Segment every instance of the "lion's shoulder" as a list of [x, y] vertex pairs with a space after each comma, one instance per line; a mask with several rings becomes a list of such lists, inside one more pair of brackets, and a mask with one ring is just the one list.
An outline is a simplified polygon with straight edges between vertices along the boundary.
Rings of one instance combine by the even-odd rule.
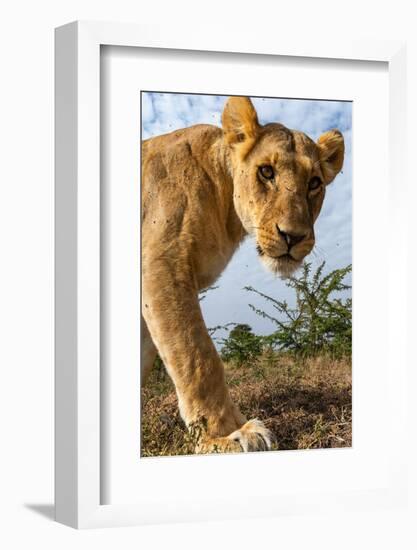
[[143, 160], [146, 161], [149, 156], [156, 155], [161, 155], [168, 156], [177, 153], [181, 150], [192, 153], [193, 150], [196, 154], [205, 150], [217, 139], [222, 135], [222, 130], [215, 126], [207, 124], [199, 124], [190, 127], [172, 131], [172, 132], [153, 137], [142, 141], [142, 150]]
[[222, 135], [222, 130], [216, 126], [201, 124], [151, 138], [142, 142], [142, 187], [152, 186], [153, 190], [162, 189], [166, 190], [166, 185], [168, 181], [171, 188], [185, 188], [192, 182], [194, 187], [208, 178], [210, 179], [211, 167], [218, 154], [217, 148], [213, 146]]
[[[216, 196], [215, 184], [218, 174], [214, 172], [218, 163], [218, 148], [213, 145], [222, 137], [222, 130], [216, 126], [205, 124], [201, 124], [151, 138], [142, 142], [142, 209], [143, 221], [149, 213], [153, 213], [162, 208], [165, 213], [170, 210], [170, 220], [175, 218], [184, 211], [186, 202], [188, 215], [192, 216], [203, 209], [213, 209]], [[219, 205], [224, 205], [222, 200]]]

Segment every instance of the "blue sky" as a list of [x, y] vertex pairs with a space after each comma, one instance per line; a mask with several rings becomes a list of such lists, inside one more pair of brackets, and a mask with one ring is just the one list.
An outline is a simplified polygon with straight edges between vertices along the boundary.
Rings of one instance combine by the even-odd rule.
[[[344, 134], [346, 151], [343, 170], [328, 187], [322, 211], [316, 223], [316, 247], [306, 259], [315, 266], [326, 260], [326, 271], [346, 266], [352, 262], [352, 181], [351, 148], [352, 104], [348, 102], [268, 98], [251, 98], [257, 111], [260, 124], [279, 122], [290, 128], [302, 131], [315, 140], [324, 132], [332, 128], [338, 128]], [[247, 237], [216, 284], [219, 288], [209, 292], [202, 304], [203, 314], [208, 327], [234, 322], [250, 324], [256, 334], [270, 334], [274, 329], [273, 323], [259, 317], [249, 308], [248, 302], [270, 311], [263, 300], [243, 290], [243, 286], [251, 286], [271, 296], [293, 303], [293, 294], [285, 285], [284, 281], [265, 270], [258, 259], [253, 238]], [[142, 92], [142, 135], [144, 139], [196, 124], [205, 123], [221, 126], [221, 113], [228, 96], [217, 96]]]

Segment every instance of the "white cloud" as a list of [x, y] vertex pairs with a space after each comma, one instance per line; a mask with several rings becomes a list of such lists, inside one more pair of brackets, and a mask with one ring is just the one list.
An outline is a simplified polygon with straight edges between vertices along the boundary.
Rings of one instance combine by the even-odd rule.
[[[343, 267], [351, 263], [352, 253], [351, 227], [352, 205], [351, 102], [286, 99], [253, 98], [260, 122], [279, 122], [290, 128], [302, 131], [314, 139], [330, 128], [339, 128], [344, 134], [346, 149], [343, 171], [328, 188], [324, 205], [316, 226], [316, 248], [308, 258], [315, 266], [325, 260], [327, 270]], [[267, 334], [274, 329], [271, 323], [259, 317], [247, 306], [250, 302], [263, 308], [266, 304], [254, 295], [243, 290], [244, 286], [252, 286], [265, 293], [292, 301], [292, 295], [282, 280], [265, 271], [258, 259], [252, 238], [248, 238], [243, 243], [216, 284], [219, 288], [208, 293], [202, 304], [203, 313], [208, 327], [233, 322], [245, 322], [251, 325], [255, 332]], [[160, 93], [142, 93], [142, 134], [144, 139], [195, 124], [206, 123], [220, 126], [222, 109], [227, 98], [223, 96], [195, 95]]]

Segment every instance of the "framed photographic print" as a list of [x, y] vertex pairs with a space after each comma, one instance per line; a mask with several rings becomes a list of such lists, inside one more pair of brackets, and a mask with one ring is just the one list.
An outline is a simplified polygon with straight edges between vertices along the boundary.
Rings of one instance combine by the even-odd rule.
[[[332, 44], [243, 38], [232, 32], [214, 38], [202, 28], [184, 38], [165, 29], [117, 24], [76, 22], [56, 30], [56, 520], [77, 527], [261, 516], [332, 509], [336, 505], [352, 509], [400, 505], [405, 497], [404, 449], [405, 381], [404, 333], [397, 319], [404, 319], [405, 299], [398, 291], [398, 280], [405, 280], [406, 245], [397, 239], [403, 225], [404, 45], [383, 41]], [[395, 448], [385, 445], [387, 429], [395, 435]], [[388, 214], [393, 231], [385, 230]]]
[[[348, 281], [351, 270], [351, 156], [352, 102], [154, 92], [141, 91], [142, 147], [142, 311], [142, 457], [210, 452], [238, 452], [351, 446], [351, 286]], [[181, 260], [186, 264], [179, 269], [182, 276], [197, 277], [197, 289], [189, 277], [171, 305], [173, 287], [159, 284], [166, 268], [179, 288], [179, 275], [172, 272]], [[197, 363], [211, 364], [209, 379], [204, 376], [195, 388]], [[161, 323], [165, 326], [159, 344], [153, 344], [152, 334]], [[172, 339], [179, 343], [181, 336], [187, 339], [169, 360]], [[155, 260], [162, 254], [172, 256], [156, 269]], [[166, 352], [169, 376], [160, 358]], [[336, 186], [329, 185], [344, 168]], [[314, 249], [313, 260], [302, 262]], [[188, 305], [180, 322], [183, 301]], [[247, 407], [243, 415], [235, 402]], [[167, 307], [176, 313], [171, 320]], [[317, 254], [316, 238], [322, 245]], [[193, 308], [196, 319], [188, 319]], [[195, 263], [196, 271], [185, 267]], [[183, 419], [189, 431], [184, 435]], [[204, 345], [203, 357], [196, 359]], [[192, 327], [192, 335], [183, 327]], [[234, 390], [227, 389], [229, 379]], [[253, 294], [245, 299], [244, 292]]]

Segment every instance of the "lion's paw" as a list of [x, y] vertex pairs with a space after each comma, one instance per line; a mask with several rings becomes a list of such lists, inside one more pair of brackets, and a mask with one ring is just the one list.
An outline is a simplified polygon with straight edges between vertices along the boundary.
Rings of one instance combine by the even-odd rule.
[[196, 449], [198, 453], [221, 453], [266, 451], [270, 450], [273, 439], [273, 435], [271, 431], [265, 427], [262, 421], [254, 419], [245, 423], [242, 427], [225, 437], [213, 438], [202, 441]]
[[273, 438], [272, 432], [266, 428], [262, 421], [256, 419], [248, 421], [240, 428], [228, 436], [227, 438], [235, 442], [238, 442], [244, 452], [263, 451], [270, 450]]

